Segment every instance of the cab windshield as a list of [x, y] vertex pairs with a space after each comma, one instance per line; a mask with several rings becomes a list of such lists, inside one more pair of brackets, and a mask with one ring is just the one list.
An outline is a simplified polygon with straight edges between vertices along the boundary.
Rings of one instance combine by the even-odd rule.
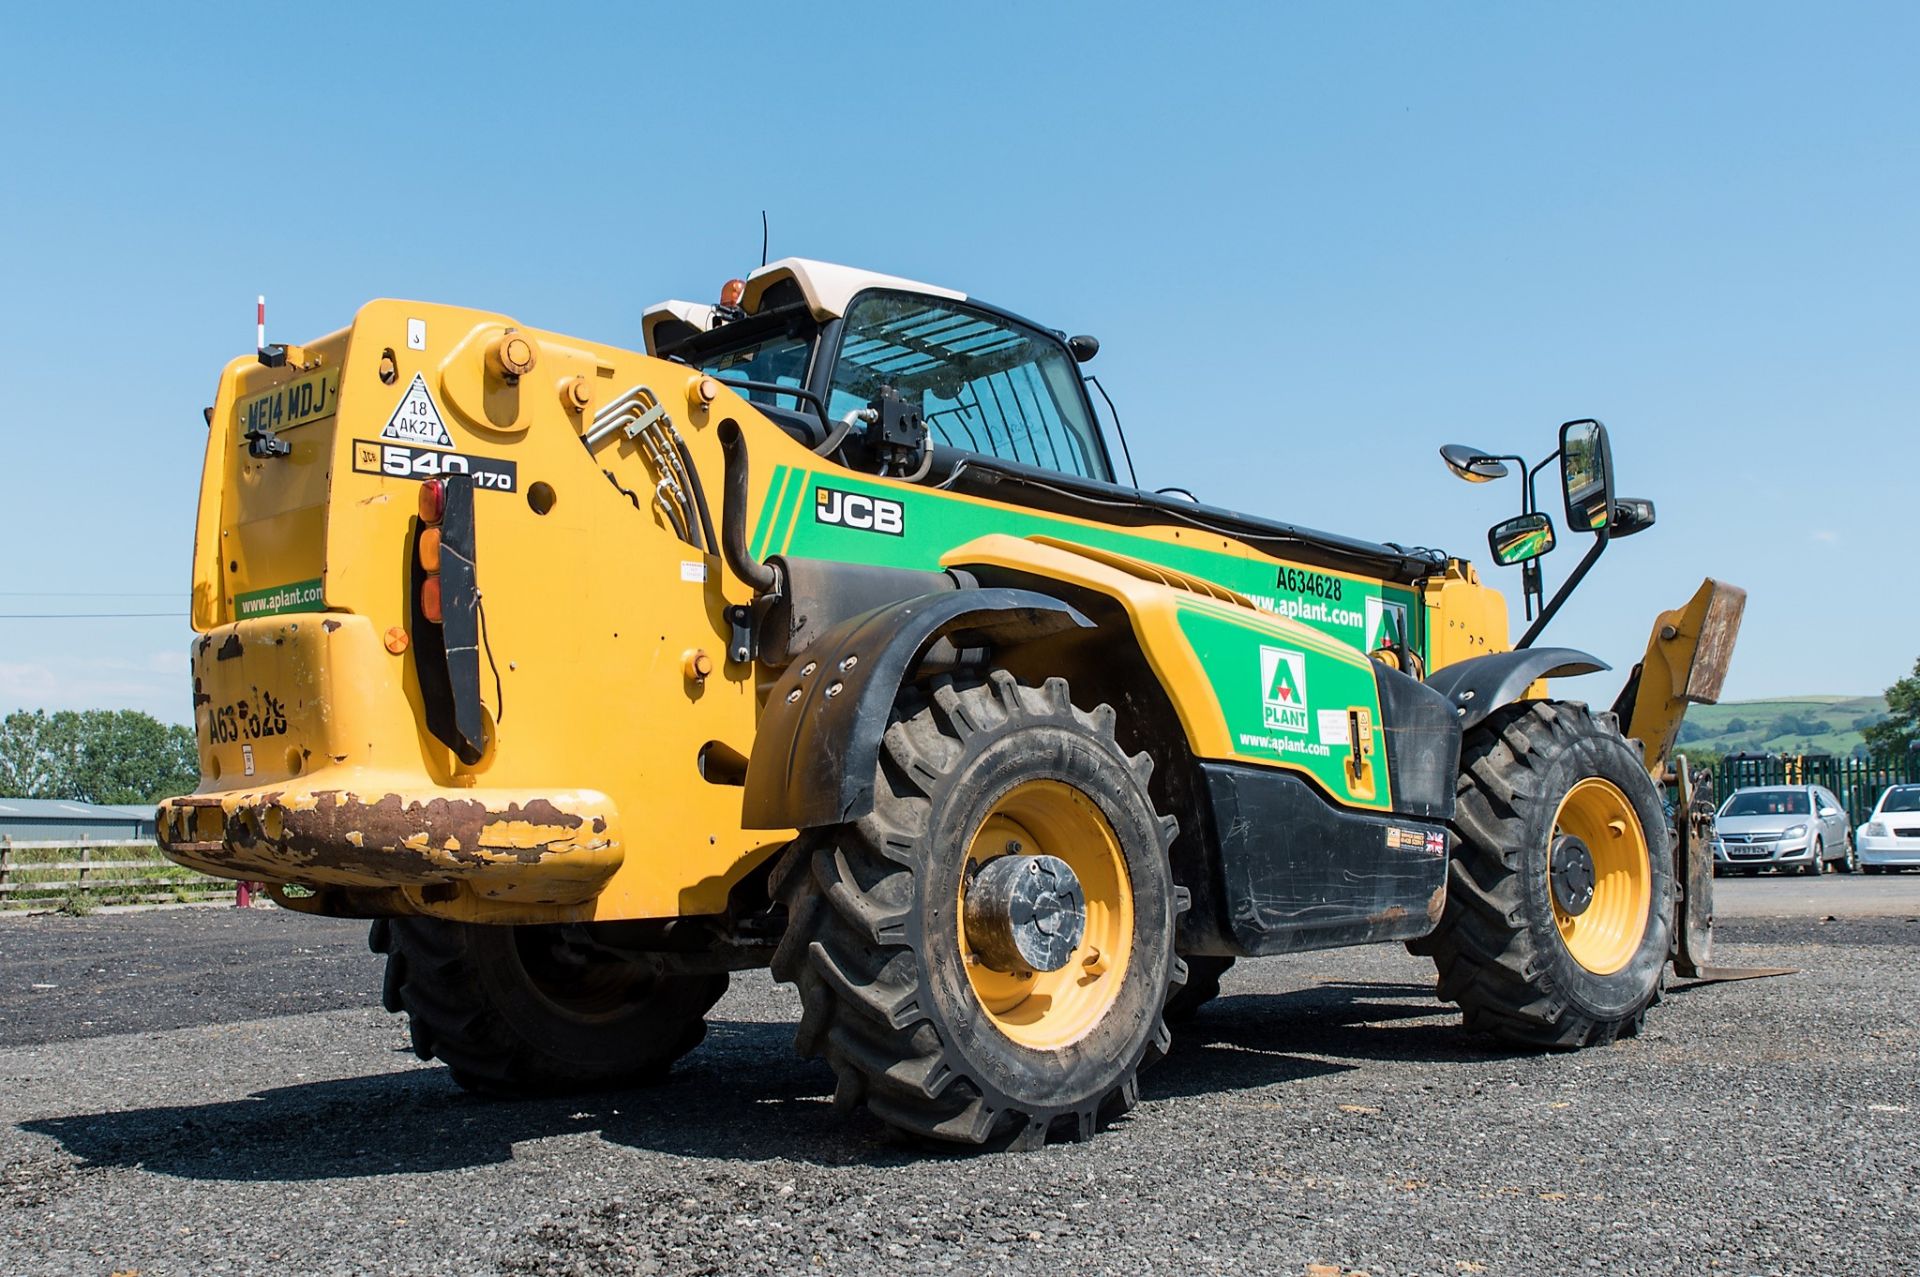
[[1732, 796], [1719, 814], [1725, 816], [1804, 815], [1810, 811], [1807, 793], [1799, 790], [1758, 790], [1738, 793]]
[[870, 404], [884, 384], [907, 396], [920, 398], [932, 439], [936, 444], [1100, 480], [1112, 478], [1074, 363], [1061, 343], [1005, 318], [952, 301], [889, 291], [870, 291], [859, 296], [848, 310], [832, 382], [828, 416], [836, 419]]
[[1881, 812], [1920, 812], [1920, 787], [1897, 787], [1889, 789], [1882, 803]]

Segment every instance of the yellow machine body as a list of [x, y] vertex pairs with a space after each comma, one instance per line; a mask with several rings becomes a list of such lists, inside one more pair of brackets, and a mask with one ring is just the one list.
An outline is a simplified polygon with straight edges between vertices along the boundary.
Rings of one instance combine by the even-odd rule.
[[[716, 427], [737, 421], [753, 461], [745, 517], [757, 555], [805, 551], [834, 490], [897, 497], [916, 519], [956, 530], [943, 540], [888, 543], [896, 562], [920, 569], [1006, 567], [1115, 599], [1131, 626], [1113, 640], [1137, 645], [1173, 705], [1191, 755], [1298, 771], [1338, 804], [1363, 810], [1386, 807], [1386, 754], [1372, 742], [1381, 707], [1360, 690], [1337, 702], [1351, 753], [1308, 758], [1236, 725], [1239, 667], [1220, 644], [1303, 653], [1321, 686], [1369, 685], [1369, 656], [1434, 668], [1509, 648], [1506, 603], [1462, 561], [1437, 562], [1426, 580], [1394, 582], [1324, 565], [1300, 567], [1243, 541], [1176, 521], [1124, 528], [848, 470], [806, 448], [733, 390], [681, 363], [518, 326], [505, 315], [384, 299], [362, 307], [350, 327], [288, 352], [282, 367], [248, 356], [225, 368], [211, 412], [194, 551], [192, 677], [203, 777], [198, 793], [162, 805], [160, 839], [174, 860], [209, 873], [266, 882], [293, 908], [511, 923], [680, 917], [724, 912], [731, 890], [790, 840], [794, 831], [745, 828], [741, 784], [772, 675], [756, 662], [730, 659], [730, 609], [754, 595], [721, 556], [690, 545], [651, 499], [658, 477], [639, 441], [622, 432], [583, 449], [595, 416], [637, 388], [671, 420], [713, 498], [725, 465]], [[430, 731], [416, 660], [420, 612], [411, 564], [423, 480], [444, 472], [473, 474], [487, 748], [466, 763]], [[1380, 616], [1397, 617], [1403, 644], [1373, 647]], [[1271, 598], [1274, 579], [1308, 593]], [[287, 450], [255, 452], [250, 432]]]

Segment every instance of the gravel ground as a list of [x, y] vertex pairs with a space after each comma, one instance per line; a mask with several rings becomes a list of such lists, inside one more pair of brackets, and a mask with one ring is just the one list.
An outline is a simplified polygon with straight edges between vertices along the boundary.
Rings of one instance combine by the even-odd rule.
[[[224, 909], [0, 922], [0, 1272], [630, 1273], [1267, 1272], [1288, 1274], [1909, 1273], [1920, 1271], [1919, 921], [1904, 916], [1823, 918], [1842, 896], [1816, 894], [1797, 918], [1729, 908], [1720, 961], [1803, 969], [1786, 978], [1675, 989], [1638, 1039], [1575, 1055], [1517, 1056], [1467, 1038], [1430, 996], [1431, 968], [1395, 949], [1348, 950], [1242, 964], [1147, 1082], [1136, 1113], [1092, 1143], [993, 1157], [935, 1156], [898, 1147], [873, 1123], [832, 1113], [830, 1074], [790, 1052], [794, 998], [759, 972], [736, 979], [705, 1044], [660, 1088], [567, 1101], [507, 1104], [470, 1099], [407, 1051], [403, 1023], [374, 1009], [380, 964], [364, 951], [364, 925]], [[1764, 880], [1722, 892], [1747, 901]]]

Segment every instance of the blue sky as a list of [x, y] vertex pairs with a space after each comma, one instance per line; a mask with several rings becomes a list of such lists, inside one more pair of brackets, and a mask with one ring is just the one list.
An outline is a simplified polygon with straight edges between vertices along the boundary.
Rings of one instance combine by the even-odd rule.
[[[313, 9], [35, 6], [11, 12], [1, 53], [0, 434], [6, 444], [0, 613], [184, 611], [204, 407], [223, 361], [251, 347], [253, 295], [267, 293], [273, 334], [294, 341], [339, 327], [366, 298], [396, 295], [498, 308], [528, 324], [638, 346], [641, 309], [664, 295], [705, 298], [758, 261], [760, 209], [770, 212], [773, 252], [843, 261], [952, 286], [1104, 342], [1095, 367], [1121, 407], [1144, 482], [1186, 485], [1211, 502], [1359, 535], [1446, 547], [1485, 561], [1484, 526], [1517, 508], [1516, 485], [1455, 482], [1435, 454], [1449, 440], [1540, 456], [1560, 420], [1593, 414], [1610, 425], [1621, 491], [1658, 502], [1660, 526], [1611, 550], [1548, 634], [1629, 666], [1652, 618], [1713, 573], [1752, 592], [1728, 697], [1879, 691], [1920, 656], [1920, 600], [1909, 575], [1920, 283], [1920, 11], [1911, 6], [1661, 5], [973, 6], [951, 19], [900, 6], [517, 6], [518, 19], [463, 6], [341, 4]], [[129, 706], [188, 722], [184, 619], [0, 620], [0, 707]], [[1571, 538], [1547, 563], [1556, 583], [1578, 557]], [[1567, 685], [1610, 700], [1616, 680]]]

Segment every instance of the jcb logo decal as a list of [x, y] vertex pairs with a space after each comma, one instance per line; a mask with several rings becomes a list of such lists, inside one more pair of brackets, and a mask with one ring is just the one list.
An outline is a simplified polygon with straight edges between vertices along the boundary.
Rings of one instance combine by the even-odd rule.
[[904, 536], [904, 507], [897, 501], [822, 487], [816, 489], [815, 520], [820, 523], [897, 536]]

